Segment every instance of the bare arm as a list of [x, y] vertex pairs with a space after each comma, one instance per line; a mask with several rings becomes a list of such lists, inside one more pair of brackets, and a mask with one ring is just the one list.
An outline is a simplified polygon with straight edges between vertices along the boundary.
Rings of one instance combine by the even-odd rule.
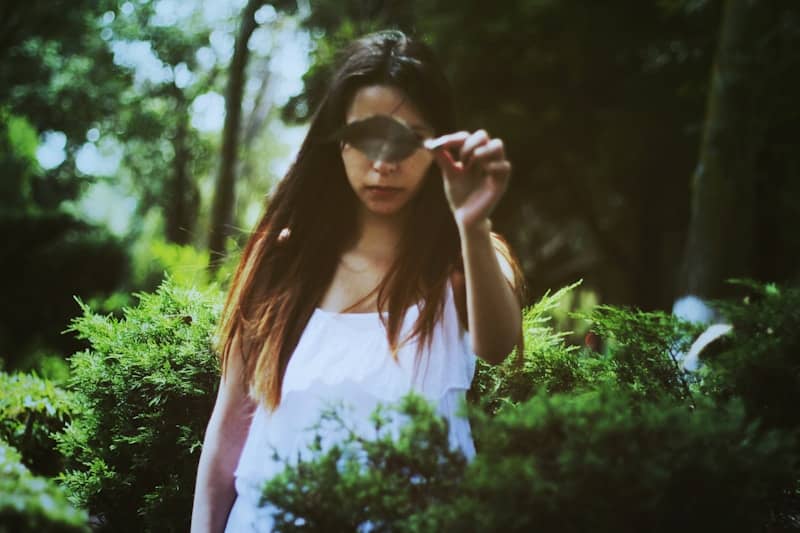
[[[514, 279], [508, 265], [501, 265], [491, 240], [490, 223], [487, 219], [483, 224], [470, 228], [459, 227], [462, 245], [470, 337], [475, 354], [491, 364], [501, 363], [511, 351], [521, 337], [522, 321], [520, 303], [508, 278]], [[503, 273], [503, 266], [509, 272]]]
[[[240, 378], [242, 368], [241, 355], [237, 350], [231, 354], [226, 375], [221, 380], [215, 404], [206, 432], [200, 457], [194, 495], [191, 523], [191, 533], [214, 533], [223, 531], [227, 522], [227, 518], [235, 498], [234, 478], [233, 474], [239, 459], [249, 428], [255, 404], [248, 396]], [[240, 344], [234, 339], [233, 346]]]

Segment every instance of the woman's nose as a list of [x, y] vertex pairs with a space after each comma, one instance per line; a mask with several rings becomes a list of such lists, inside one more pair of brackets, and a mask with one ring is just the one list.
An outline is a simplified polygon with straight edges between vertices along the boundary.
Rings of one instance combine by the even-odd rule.
[[381, 160], [374, 160], [372, 166], [372, 168], [382, 175], [388, 174], [394, 172], [397, 168], [397, 163], [393, 162], [389, 162]]

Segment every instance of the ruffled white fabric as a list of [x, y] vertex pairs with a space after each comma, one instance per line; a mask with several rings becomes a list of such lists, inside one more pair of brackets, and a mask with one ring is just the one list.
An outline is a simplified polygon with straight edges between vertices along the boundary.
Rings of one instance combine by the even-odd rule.
[[[228, 518], [226, 533], [272, 531], [271, 505], [258, 506], [264, 482], [284, 470], [285, 461], [295, 465], [298, 458], [308, 459], [312, 456], [308, 447], [319, 434], [323, 450], [345, 438], [345, 430], [331, 421], [316, 431], [313, 427], [324, 408], [339, 407], [348, 428], [364, 438], [375, 438], [376, 430], [368, 415], [380, 404], [393, 404], [412, 389], [436, 406], [437, 413], [449, 419], [451, 448], [459, 448], [470, 462], [476, 456], [468, 419], [457, 414], [474, 377], [476, 359], [467, 332], [461, 328], [455, 307], [452, 286], [448, 285], [443, 316], [436, 326], [430, 351], [425, 350], [417, 376], [413, 372], [417, 340], [408, 343], [398, 351], [399, 364], [392, 359], [385, 331], [377, 313], [343, 314], [317, 309], [312, 316], [290, 360], [284, 377], [281, 402], [277, 410], [271, 414], [260, 406], [256, 411], [234, 475], [237, 496]], [[400, 339], [410, 332], [419, 314], [418, 305], [407, 310]], [[406, 419], [393, 412], [391, 422], [380, 431], [396, 435]]]

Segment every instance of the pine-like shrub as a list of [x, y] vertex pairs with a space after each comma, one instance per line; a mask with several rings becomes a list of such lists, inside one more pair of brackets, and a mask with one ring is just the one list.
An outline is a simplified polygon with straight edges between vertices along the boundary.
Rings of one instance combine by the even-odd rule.
[[479, 403], [491, 414], [507, 403], [516, 404], [530, 398], [539, 386], [551, 393], [567, 392], [592, 387], [601, 382], [615, 379], [612, 364], [581, 347], [567, 345], [564, 340], [571, 332], [556, 332], [552, 325], [552, 313], [563, 299], [578, 286], [579, 281], [552, 294], [548, 292], [536, 303], [523, 310], [524, 354], [514, 352], [500, 365], [491, 365], [478, 358], [475, 378], [467, 397], [471, 404]]
[[62, 457], [55, 448], [54, 434], [61, 431], [74, 413], [76, 408], [75, 402], [72, 394], [58, 387], [51, 382], [30, 374], [0, 372], [0, 440], [9, 444], [21, 453], [23, 464], [37, 475], [54, 476], [62, 469]]
[[[424, 397], [411, 392], [394, 404], [382, 404], [372, 412], [376, 433], [374, 438], [365, 439], [348, 427], [347, 418], [337, 406], [320, 413], [319, 428], [347, 428], [345, 439], [324, 450], [320, 445], [320, 433], [311, 448], [313, 460], [289, 462], [289, 458], [282, 458], [287, 468], [265, 484], [262, 502], [270, 502], [281, 509], [274, 518], [277, 531], [356, 531], [366, 527], [374, 531], [437, 531], [420, 521], [429, 507], [451, 499], [463, 482], [466, 460], [460, 451], [449, 447], [447, 420], [437, 415]], [[395, 439], [390, 432], [382, 430], [398, 415], [405, 420]]]
[[123, 319], [97, 315], [82, 303], [83, 315], [72, 322], [71, 330], [91, 344], [90, 349], [72, 355], [70, 386], [77, 396], [82, 408], [59, 438], [59, 449], [69, 460], [69, 470], [60, 477], [77, 502], [99, 518], [101, 529], [112, 531], [187, 531], [189, 525], [193, 489], [203, 434], [212, 409], [219, 378], [218, 360], [211, 346], [213, 332], [220, 308], [221, 293], [212, 287], [203, 291], [179, 287], [167, 279], [154, 294], [140, 294], [138, 306], [125, 309]]
[[772, 504], [793, 481], [797, 440], [784, 431], [759, 431], [757, 424], [747, 420], [742, 403], [736, 400], [720, 407], [704, 399], [694, 408], [667, 396], [644, 403], [632, 392], [604, 385], [592, 392], [550, 395], [544, 389], [524, 403], [503, 407], [494, 417], [476, 409], [473, 431], [485, 446], [468, 466], [460, 453], [448, 450], [446, 425], [423, 400], [409, 394], [396, 410], [411, 418], [398, 440], [385, 437], [367, 441], [354, 436], [324, 451], [312, 446], [312, 459], [303, 460], [266, 483], [262, 500], [277, 506], [275, 531], [346, 531], [449, 532], [508, 531], [573, 532], [708, 531], [753, 532], [772, 520]]
[[652, 400], [665, 394], [690, 403], [692, 398], [691, 385], [696, 379], [682, 365], [683, 355], [688, 352], [694, 340], [705, 329], [704, 325], [690, 323], [660, 311], [645, 312], [641, 310], [601, 305], [588, 314], [575, 314], [590, 322], [592, 331], [605, 341], [606, 349], [600, 357], [608, 364], [609, 374], [617, 385], [644, 400]]
[[743, 399], [751, 417], [761, 419], [765, 427], [771, 427], [800, 430], [800, 333], [800, 287], [783, 287], [773, 284], [761, 284], [743, 280], [736, 283], [747, 293], [738, 299], [711, 303], [733, 327], [731, 334], [727, 335], [703, 352], [701, 359], [707, 366], [701, 388], [704, 393], [723, 399], [735, 396]]
[[483, 414], [472, 428], [484, 447], [468, 471], [457, 500], [448, 505], [438, 531], [511, 531], [574, 532], [705, 531], [755, 532], [772, 520], [773, 504], [794, 481], [797, 440], [785, 432], [759, 432], [757, 424], [748, 421], [740, 401], [718, 406], [701, 399], [694, 409], [668, 396], [644, 402], [635, 393], [615, 387], [601, 387], [594, 391], [577, 394], [548, 395], [544, 391], [516, 407], [504, 409], [492, 419]]
[[[733, 344], [722, 342], [712, 352], [723, 373], [707, 367], [697, 375], [684, 370], [680, 361], [704, 326], [690, 324], [665, 314], [602, 306], [588, 316], [606, 346], [601, 353], [565, 345], [563, 336], [549, 327], [549, 312], [571, 286], [524, 310], [526, 352], [497, 366], [479, 364], [468, 410], [478, 454], [469, 466], [446, 448], [446, 422], [411, 402], [399, 407], [412, 417], [404, 441], [352, 439], [328, 450], [314, 449], [314, 457], [288, 469], [265, 484], [264, 501], [277, 506], [276, 527], [278, 531], [631, 531], [782, 531], [797, 519], [794, 495], [800, 462], [798, 433], [753, 415], [747, 387], [723, 388], [743, 368], [732, 363], [747, 360], [740, 354], [726, 354]], [[775, 302], [754, 314], [731, 312], [743, 324], [777, 324], [771, 333], [784, 338], [771, 344], [758, 344], [764, 365], [782, 364], [791, 376], [796, 329], [786, 330], [793, 314], [785, 314]], [[762, 379], [757, 386], [769, 388], [771, 381]], [[762, 356], [767, 350], [779, 351], [771, 357]]]
[[571, 313], [571, 317], [588, 321], [591, 325], [592, 334], [602, 339], [605, 349], [597, 353], [588, 348], [565, 344], [565, 339], [571, 332], [553, 330], [552, 314], [559, 304], [580, 283], [575, 283], [552, 294], [548, 292], [537, 302], [523, 311], [523, 332], [525, 339], [525, 350], [521, 357], [514, 353], [499, 365], [490, 365], [478, 359], [476, 377], [468, 397], [472, 404], [480, 402], [488, 413], [493, 413], [503, 404], [517, 404], [531, 398], [540, 387], [552, 394], [589, 390], [610, 383], [646, 399], [668, 394], [678, 399], [690, 401], [691, 385], [697, 379], [681, 367], [680, 359], [703, 329], [702, 325], [694, 325], [662, 312], [649, 312], [609, 306], [598, 306], [589, 313]]
[[64, 491], [47, 478], [35, 476], [22, 464], [20, 454], [7, 443], [0, 439], [0, 533], [68, 533], [89, 532], [87, 512], [76, 508], [70, 504]]

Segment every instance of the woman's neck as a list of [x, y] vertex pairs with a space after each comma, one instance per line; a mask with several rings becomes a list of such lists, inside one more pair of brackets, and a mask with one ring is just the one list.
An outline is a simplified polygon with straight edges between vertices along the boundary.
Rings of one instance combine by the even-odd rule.
[[359, 217], [356, 237], [351, 251], [373, 262], [388, 265], [394, 261], [398, 252], [404, 221], [404, 215], [400, 213], [392, 216], [383, 216], [368, 212], [362, 212]]

